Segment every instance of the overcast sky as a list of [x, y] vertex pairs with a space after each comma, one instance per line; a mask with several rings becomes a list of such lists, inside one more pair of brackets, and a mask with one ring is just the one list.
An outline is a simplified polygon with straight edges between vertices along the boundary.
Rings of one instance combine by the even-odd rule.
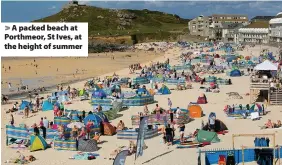
[[[122, 1], [114, 1], [116, 2], [108, 1], [99, 2], [97, 1], [80, 1], [88, 5], [107, 8], [124, 9], [144, 9], [155, 10], [169, 13], [176, 14], [183, 18], [193, 18], [199, 15], [203, 15], [207, 16], [213, 14], [244, 14], [248, 15], [250, 19], [255, 16], [273, 16], [282, 11], [282, 2], [276, 1], [268, 2], [270, 1], [258, 1], [254, 2], [250, 1], [246, 2], [214, 2], [208, 1], [204, 2], [188, 1], [175, 2], [163, 1], [156, 1], [136, 2], [132, 1], [128, 2]], [[28, 22], [37, 19], [45, 17], [59, 12], [64, 4], [69, 3], [66, 1], [2, 1], [2, 7], [1, 12], [2, 18], [2, 22]]]

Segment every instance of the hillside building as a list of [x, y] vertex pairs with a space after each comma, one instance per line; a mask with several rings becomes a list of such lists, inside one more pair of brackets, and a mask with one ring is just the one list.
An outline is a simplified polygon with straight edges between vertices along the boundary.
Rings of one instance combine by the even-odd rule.
[[202, 15], [195, 18], [188, 23], [188, 27], [191, 35], [193, 35], [207, 37], [209, 36], [209, 17], [206, 17]]

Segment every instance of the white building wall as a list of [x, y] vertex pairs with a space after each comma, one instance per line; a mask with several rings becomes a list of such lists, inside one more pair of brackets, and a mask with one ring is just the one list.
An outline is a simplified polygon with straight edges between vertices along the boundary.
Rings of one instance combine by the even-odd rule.
[[239, 42], [254, 43], [263, 43], [265, 44], [269, 42], [269, 29], [267, 28], [240, 28], [239, 31]]
[[269, 23], [270, 23], [270, 32], [271, 30], [270, 37], [270, 41], [275, 42], [282, 42], [282, 18], [273, 18], [275, 19], [271, 19]]

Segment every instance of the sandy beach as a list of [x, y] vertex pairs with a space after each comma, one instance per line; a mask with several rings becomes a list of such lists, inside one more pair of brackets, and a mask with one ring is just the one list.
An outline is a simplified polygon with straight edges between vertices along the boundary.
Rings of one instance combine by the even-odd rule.
[[[104, 77], [107, 75], [112, 75], [114, 72], [121, 77], [135, 77], [138, 75], [129, 74], [128, 65], [134, 63], [138, 63], [147, 64], [151, 61], [165, 61], [168, 57], [172, 65], [178, 64], [182, 49], [177, 47], [168, 50], [164, 53], [147, 52], [143, 51], [135, 52], [113, 52], [115, 59], [111, 60], [112, 53], [104, 54], [90, 54], [88, 58], [80, 58], [76, 59], [70, 58], [44, 58], [36, 59], [36, 63], [33, 59], [2, 59], [2, 82], [2, 93], [7, 92], [7, 82], [11, 82], [15, 86], [20, 83], [20, 78], [28, 80], [33, 80], [33, 84], [40, 84], [40, 86], [46, 86], [66, 82], [73, 79], [83, 79], [96, 76]], [[219, 135], [221, 142], [206, 146], [202, 149], [217, 148], [224, 148], [228, 149], [232, 148], [232, 134], [276, 133], [276, 144], [282, 145], [282, 129], [274, 131], [272, 130], [261, 130], [259, 126], [263, 126], [269, 118], [273, 121], [282, 120], [282, 106], [271, 106], [267, 107], [268, 114], [262, 117], [262, 119], [254, 121], [250, 120], [236, 120], [227, 117], [223, 110], [225, 105], [240, 104], [246, 104], [250, 103], [250, 97], [245, 94], [250, 92], [250, 80], [249, 76], [236, 77], [231, 78], [233, 83], [231, 86], [225, 85], [220, 85], [220, 93], [206, 93], [208, 100], [208, 104], [201, 105], [205, 116], [186, 124], [185, 135], [194, 132], [196, 128], [200, 128], [202, 121], [207, 122], [210, 112], [215, 112], [218, 119], [224, 122], [229, 129], [229, 133], [223, 135]], [[162, 143], [162, 135], [144, 141], [148, 147], [144, 152], [144, 154], [135, 161], [133, 155], [126, 158], [126, 165], [139, 165], [143, 164], [148, 165], [197, 165], [198, 148], [178, 149], [174, 146], [169, 147]], [[29, 164], [34, 165], [44, 164], [49, 165], [73, 165], [77, 164], [90, 165], [94, 164], [105, 165], [113, 164], [113, 161], [108, 159], [110, 152], [119, 146], [128, 146], [129, 141], [117, 139], [116, 135], [112, 136], [103, 136], [99, 139], [105, 143], [98, 145], [100, 148], [96, 153], [100, 154], [96, 160], [70, 160], [69, 158], [78, 152], [70, 151], [58, 151], [51, 148], [43, 151], [38, 151], [31, 153], [27, 150], [20, 150], [25, 155], [34, 155], [37, 160]], [[192, 83], [193, 89], [181, 91], [174, 91], [169, 95], [156, 95], [155, 99], [161, 107], [167, 109], [167, 97], [171, 98], [173, 107], [177, 107], [186, 108], [190, 102], [195, 102], [202, 91], [199, 83]], [[2, 163], [18, 151], [5, 145], [5, 125], [7, 125], [9, 115], [4, 112], [13, 106], [10, 104], [6, 104], [1, 106], [2, 124], [1, 122], [2, 144]], [[23, 123], [29, 126], [36, 122], [39, 123], [41, 117], [46, 117], [50, 120], [53, 120], [53, 111], [39, 112], [32, 117], [24, 119], [22, 115], [14, 114], [15, 121], [15, 125]], [[130, 107], [129, 109], [118, 113], [122, 116], [110, 122], [116, 126], [119, 120], [123, 120], [127, 127], [131, 127], [131, 116], [143, 111], [143, 107]], [[73, 100], [72, 104], [64, 106], [67, 109], [75, 109], [89, 111], [94, 110], [88, 101], [83, 101]], [[265, 48], [269, 48], [273, 52], [277, 52], [276, 48], [272, 48], [265, 46], [257, 46], [236, 52], [241, 55], [246, 56], [252, 55], [259, 56], [260, 51]], [[235, 147], [239, 149], [242, 145], [247, 146], [253, 146], [253, 141], [255, 137], [245, 137], [236, 139]], [[244, 99], [228, 99], [227, 92], [238, 92]], [[83, 88], [85, 81], [69, 85], [73, 88]], [[155, 106], [155, 104], [148, 105], [150, 112]], [[215, 76], [227, 78], [226, 73]], [[13, 102], [19, 101], [24, 98], [10, 100]], [[176, 137], [180, 136], [177, 128]], [[271, 145], [274, 139], [270, 139]], [[130, 54], [132, 57], [125, 57]], [[34, 64], [38, 65], [37, 70]], [[7, 69], [11, 65], [11, 70]], [[257, 163], [247, 163], [251, 165]], [[221, 54], [224, 52], [215, 52]], [[78, 73], [75, 72], [78, 68]], [[202, 164], [205, 164], [203, 159]]]
[[[146, 51], [138, 50], [134, 52], [130, 51], [124, 52], [103, 53], [91, 54], [86, 58], [35, 58], [2, 58], [2, 81], [1, 85], [2, 89], [2, 93], [7, 94], [11, 93], [15, 93], [22, 82], [22, 86], [28, 85], [30, 89], [41, 87], [48, 87], [63, 83], [82, 80], [93, 77], [112, 72], [119, 70], [123, 68], [127, 68], [131, 64], [138, 63], [142, 63], [156, 58], [160, 56], [160, 52], [156, 51]], [[9, 81], [11, 83], [13, 91], [9, 93], [8, 86]], [[9, 65], [11, 69], [9, 71]]]

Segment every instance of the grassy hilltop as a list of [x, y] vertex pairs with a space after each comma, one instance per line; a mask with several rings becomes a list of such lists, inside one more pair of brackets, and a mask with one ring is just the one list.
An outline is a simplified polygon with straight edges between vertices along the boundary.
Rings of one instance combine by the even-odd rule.
[[103, 37], [124, 36], [136, 35], [139, 40], [144, 40], [148, 39], [157, 40], [167, 39], [173, 36], [186, 33], [188, 32], [187, 27], [189, 20], [183, 19], [176, 15], [165, 13], [157, 11], [150, 11], [146, 9], [142, 10], [131, 10], [127, 9], [121, 10], [100, 8], [92, 6], [69, 5], [65, 7], [59, 12], [53, 15], [34, 21], [35, 22], [88, 22], [89, 26], [89, 36], [94, 38], [99, 36], [99, 38]]

